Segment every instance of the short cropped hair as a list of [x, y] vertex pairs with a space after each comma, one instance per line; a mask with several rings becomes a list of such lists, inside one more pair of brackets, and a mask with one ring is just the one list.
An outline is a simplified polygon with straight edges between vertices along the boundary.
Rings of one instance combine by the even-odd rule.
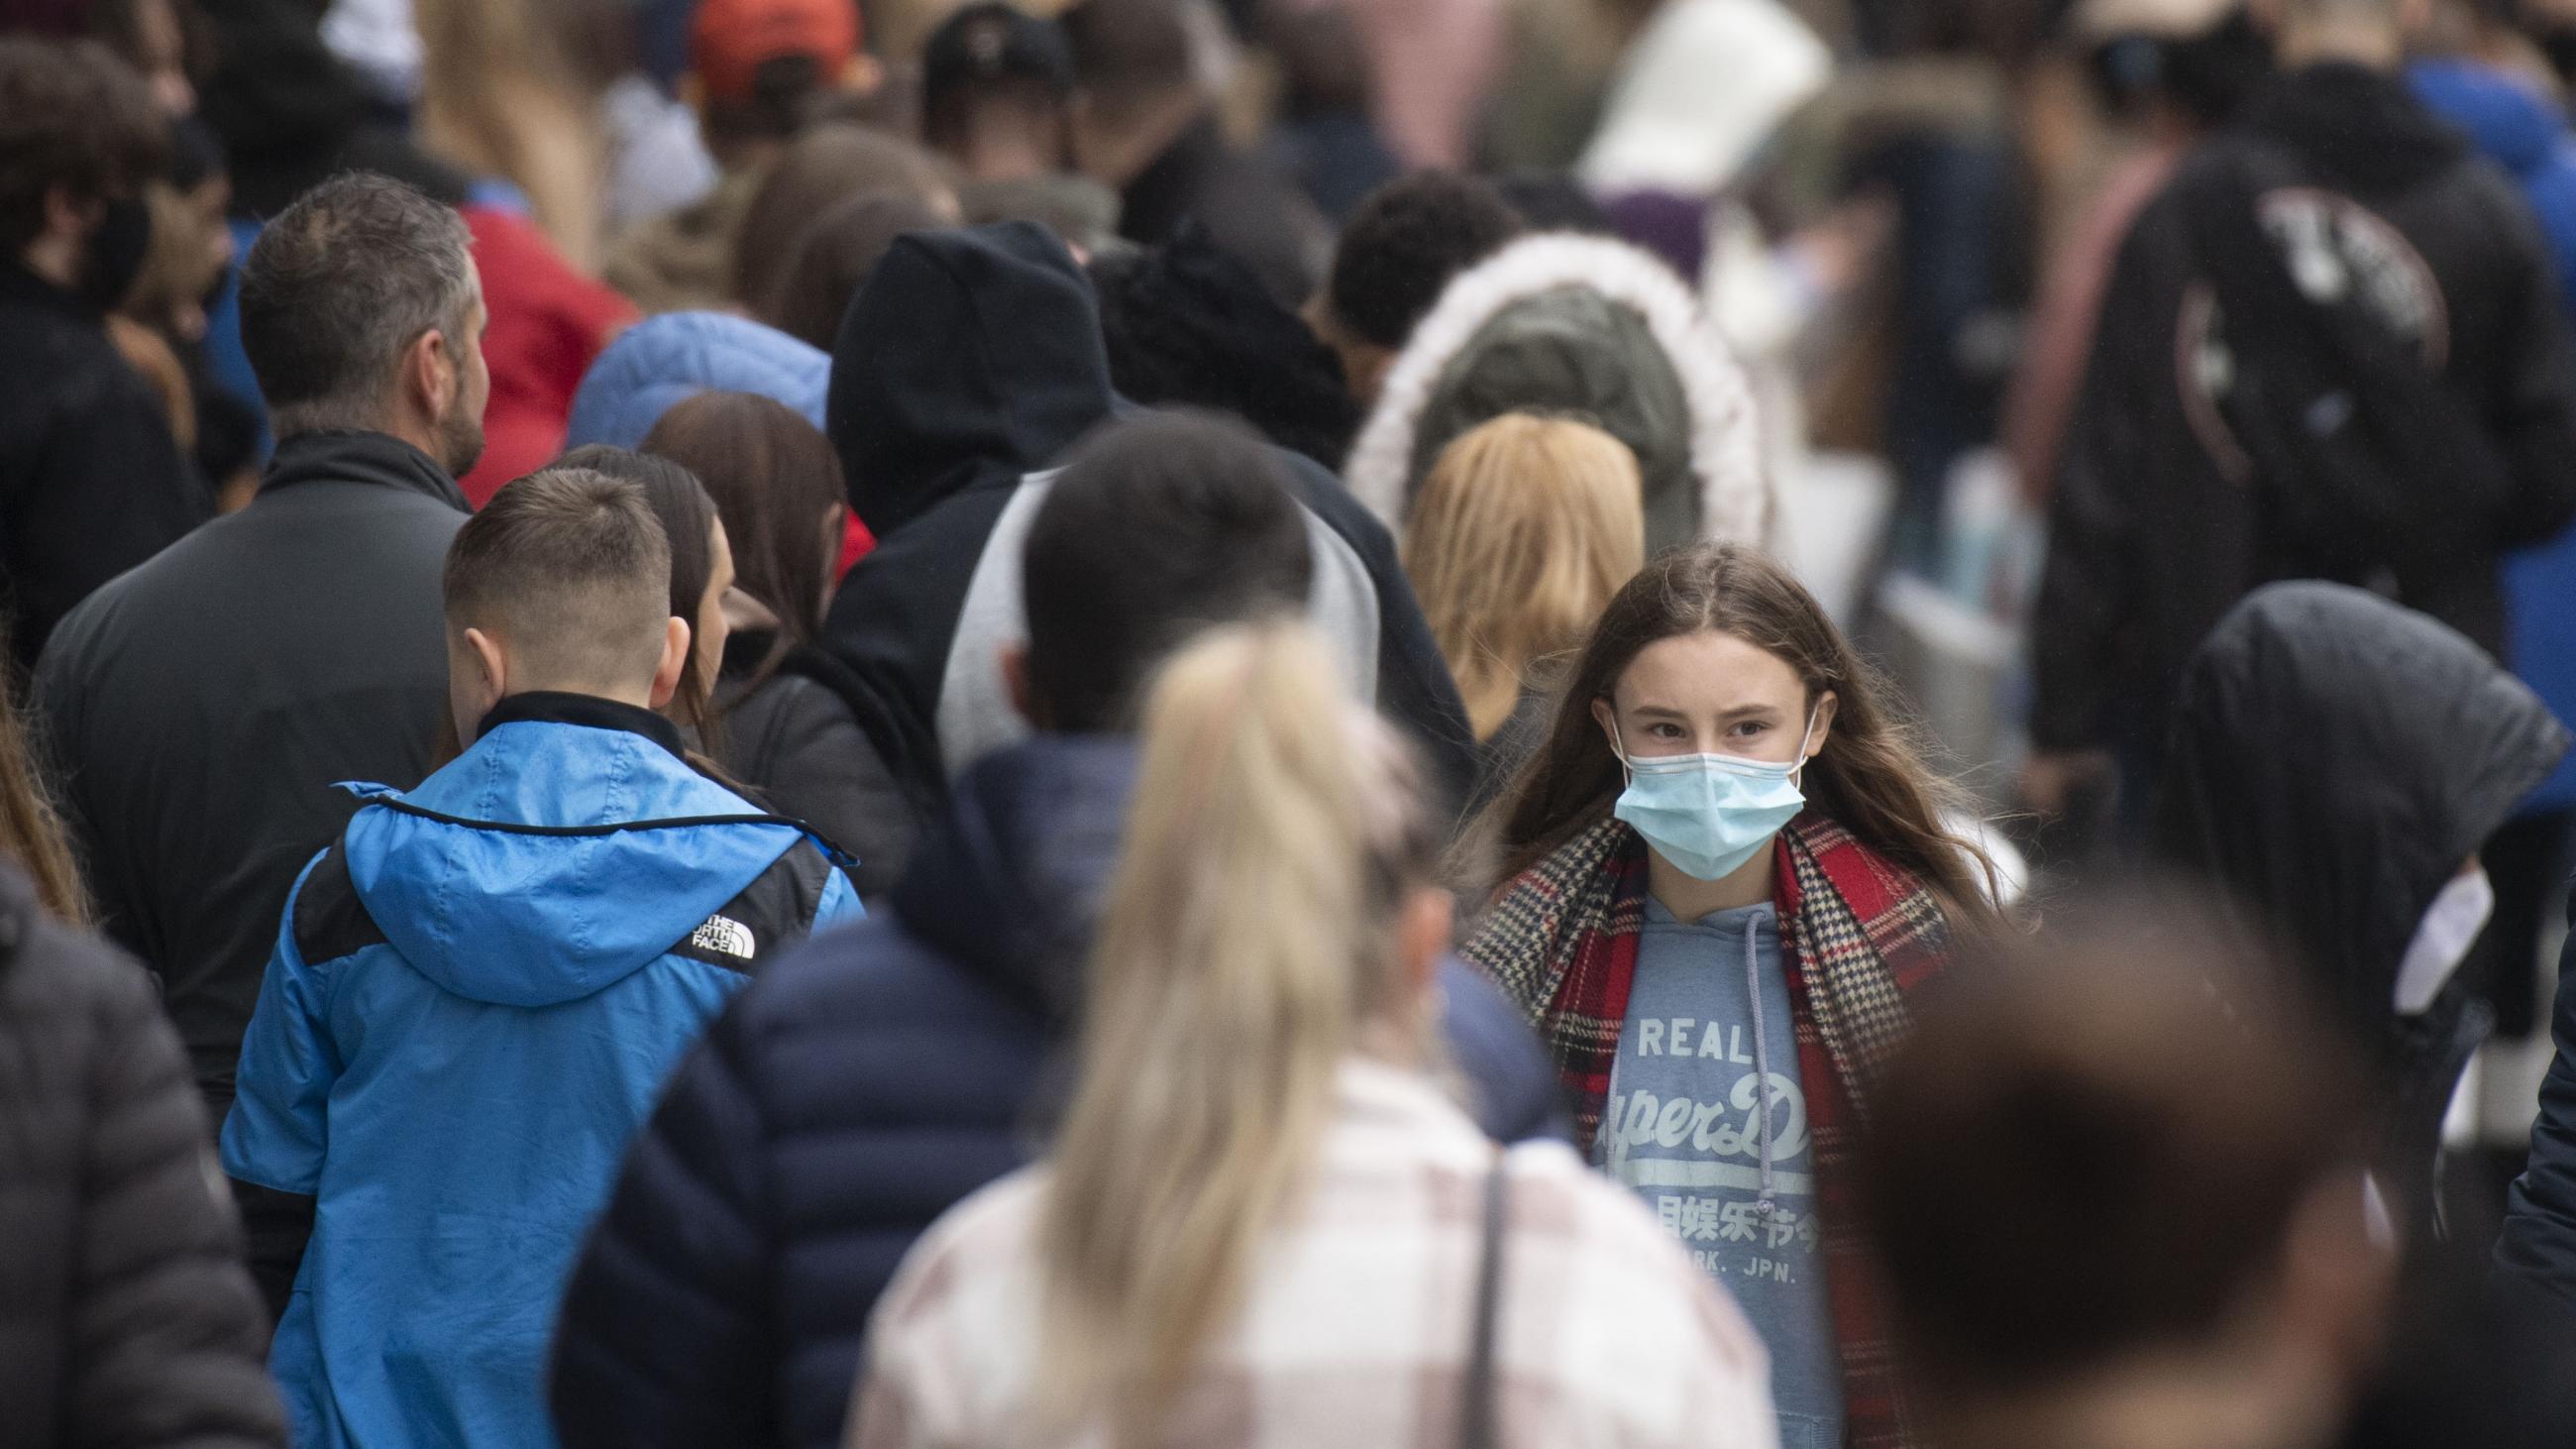
[[1333, 315], [1346, 330], [1379, 347], [1400, 350], [1454, 277], [1490, 256], [1525, 229], [1519, 216], [1490, 182], [1462, 173], [1432, 170], [1414, 173], [1384, 184], [1362, 201], [1338, 242], [1325, 288]]
[[81, 201], [129, 191], [158, 172], [167, 161], [168, 127], [143, 79], [100, 43], [0, 37], [0, 248], [14, 257], [44, 230], [47, 193], [60, 186]]
[[527, 665], [529, 675], [550, 685], [608, 687], [649, 679], [661, 660], [669, 613], [670, 546], [642, 488], [589, 469], [556, 467], [528, 475], [505, 486], [460, 529], [448, 554], [443, 582], [450, 629], [478, 628], [501, 636]]
[[1255, 620], [1303, 607], [1314, 567], [1303, 514], [1270, 450], [1242, 426], [1203, 415], [1167, 411], [1108, 425], [1078, 448], [1033, 521], [1023, 559], [1030, 681], [1054, 728], [1080, 734], [1129, 729], [1138, 693], [1167, 656], [1207, 626]]
[[380, 428], [401, 357], [423, 334], [436, 329], [456, 338], [476, 293], [467, 229], [457, 213], [402, 182], [370, 173], [348, 173], [329, 179], [301, 196], [262, 230], [244, 265], [239, 293], [243, 347], [282, 435], [329, 427]]

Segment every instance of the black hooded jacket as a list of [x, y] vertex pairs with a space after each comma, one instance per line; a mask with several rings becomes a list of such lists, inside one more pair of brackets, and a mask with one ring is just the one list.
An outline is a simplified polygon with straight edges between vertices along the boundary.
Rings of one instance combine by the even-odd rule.
[[[2396, 969], [2436, 895], [2561, 759], [2570, 737], [2533, 693], [2452, 628], [2363, 591], [2325, 583], [2284, 583], [2257, 590], [2230, 613], [2182, 673], [2163, 783], [2152, 812], [2150, 848], [2159, 863], [2215, 886], [2249, 939], [2278, 940], [2297, 953], [2313, 994], [2336, 1009], [2362, 1042], [2379, 1050], [2394, 1104], [2390, 1153], [2402, 1173], [2429, 1173], [2449, 1092], [2485, 1023], [2466, 1019], [2456, 984], [2419, 1020], [2394, 1015]], [[2426, 1182], [2398, 1183], [2420, 1197]]]
[[[2545, 248], [2515, 186], [2421, 108], [2393, 76], [2328, 64], [2290, 75], [2253, 105], [2245, 122], [2202, 145], [2133, 226], [2108, 287], [2094, 354], [2051, 505], [2050, 555], [2034, 617], [2034, 740], [2043, 750], [2122, 745], [2151, 767], [2184, 660], [2235, 600], [2270, 579], [2323, 578], [2370, 587], [2447, 622], [2493, 653], [2504, 643], [2499, 557], [2555, 534], [2576, 510], [2576, 367]], [[2398, 438], [2398, 452], [2361, 445], [2391, 468], [2397, 527], [2364, 527], [2337, 496], [2277, 475], [2302, 428], [2316, 439]], [[2357, 385], [2339, 408], [2247, 407], [2243, 381], [2316, 365], [2348, 371], [2360, 354], [2401, 387]], [[2280, 310], [2254, 325], [2218, 302], [2232, 290]], [[2339, 354], [2313, 340], [2336, 317], [2360, 351]], [[2465, 441], [2430, 461], [2401, 455], [2439, 436]], [[2276, 258], [2255, 252], [2252, 211], [2273, 240]], [[2276, 269], [2277, 289], [2246, 288], [2257, 267]], [[2416, 401], [2394, 428], [2392, 395]], [[2252, 197], [2230, 208], [2209, 197]], [[2307, 396], [2285, 380], [2280, 397]]]
[[[1013, 611], [969, 606], [1005, 576], [1013, 606], [1028, 504], [1022, 480], [1056, 465], [1078, 439], [1118, 411], [1093, 293], [1060, 241], [1031, 223], [1008, 223], [965, 230], [913, 233], [898, 240], [853, 303], [836, 347], [826, 415], [853, 508], [880, 541], [845, 580], [826, 621], [821, 646], [848, 671], [836, 684], [921, 819], [937, 817], [952, 779], [972, 758], [949, 759], [943, 736], [992, 744], [1017, 732], [1001, 702], [947, 698], [949, 681], [1006, 640], [991, 636]], [[1334, 556], [1317, 569], [1354, 582], [1370, 613], [1360, 651], [1376, 660], [1377, 702], [1424, 745], [1440, 778], [1462, 793], [1474, 770], [1471, 735], [1458, 696], [1403, 574], [1390, 536], [1318, 465], [1283, 451], [1278, 455], [1308, 515], [1320, 521]]]

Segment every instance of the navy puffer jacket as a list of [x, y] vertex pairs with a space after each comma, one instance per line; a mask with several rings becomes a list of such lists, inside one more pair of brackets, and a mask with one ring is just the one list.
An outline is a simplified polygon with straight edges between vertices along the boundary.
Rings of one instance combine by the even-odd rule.
[[[1135, 759], [1132, 741], [1043, 736], [982, 760], [959, 782], [946, 823], [929, 837], [884, 912], [782, 961], [740, 994], [682, 1068], [629, 1161], [570, 1285], [555, 1350], [551, 1400], [564, 1449], [838, 1445], [870, 1309], [913, 1240], [951, 1205], [1032, 1157], [1045, 1104], [1055, 1101], [1096, 907], [1114, 866]], [[1563, 1132], [1555, 1079], [1528, 1028], [1484, 980], [1453, 961], [1444, 976], [1447, 1038], [1487, 1131], [1505, 1140]]]

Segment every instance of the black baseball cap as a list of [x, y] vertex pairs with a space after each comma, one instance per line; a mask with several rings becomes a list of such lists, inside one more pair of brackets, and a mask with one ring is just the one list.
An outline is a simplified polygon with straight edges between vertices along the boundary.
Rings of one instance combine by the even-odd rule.
[[1069, 96], [1077, 86], [1072, 46], [1057, 22], [1028, 14], [998, 0], [980, 0], [955, 12], [931, 36], [924, 51], [922, 79], [924, 107], [934, 110], [943, 97], [965, 88], [1011, 80], [1039, 82], [1057, 97]]

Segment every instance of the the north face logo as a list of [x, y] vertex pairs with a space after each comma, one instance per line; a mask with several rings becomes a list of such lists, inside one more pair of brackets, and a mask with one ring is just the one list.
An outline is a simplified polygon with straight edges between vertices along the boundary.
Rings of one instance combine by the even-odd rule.
[[695, 930], [689, 939], [689, 944], [694, 948], [746, 960], [752, 959], [755, 953], [755, 938], [749, 926], [720, 915], [710, 917]]

